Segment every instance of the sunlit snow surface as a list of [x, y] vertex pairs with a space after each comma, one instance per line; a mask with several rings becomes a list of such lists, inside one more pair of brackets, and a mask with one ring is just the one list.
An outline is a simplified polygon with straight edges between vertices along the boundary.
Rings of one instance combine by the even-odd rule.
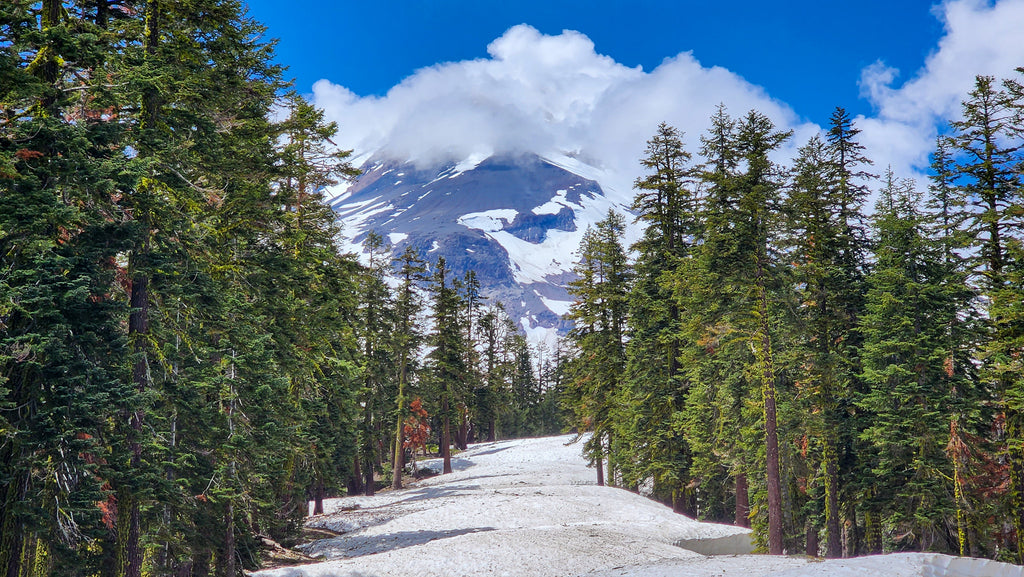
[[[1024, 577], [1021, 567], [985, 561], [930, 554], [906, 554], [827, 561], [733, 553], [751, 548], [746, 530], [730, 526], [696, 522], [626, 490], [595, 486], [595, 470], [587, 468], [580, 454], [581, 444], [568, 444], [572, 436], [478, 444], [453, 459], [455, 473], [431, 478], [399, 492], [382, 492], [375, 497], [355, 497], [326, 501], [327, 514], [310, 518], [308, 524], [344, 533], [339, 537], [315, 542], [306, 548], [306, 553], [324, 558], [325, 562], [258, 573], [267, 577], [337, 576], [341, 577], [472, 576], [559, 577], [582, 575], [597, 577], [785, 576]], [[419, 466], [441, 467], [435, 460]]]
[[513, 222], [518, 214], [517, 210], [511, 209], [497, 209], [482, 212], [466, 214], [457, 218], [457, 222], [468, 228], [478, 229], [485, 232], [491, 232], [500, 231], [504, 226]]

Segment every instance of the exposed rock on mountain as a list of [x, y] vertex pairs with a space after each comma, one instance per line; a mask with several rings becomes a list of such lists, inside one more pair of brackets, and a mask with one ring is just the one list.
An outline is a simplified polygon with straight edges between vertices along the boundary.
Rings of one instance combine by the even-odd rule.
[[330, 201], [340, 220], [351, 251], [362, 252], [361, 244], [371, 230], [390, 240], [396, 255], [409, 245], [420, 251], [429, 263], [442, 256], [459, 277], [469, 270], [475, 270], [485, 296], [492, 302], [502, 302], [512, 318], [536, 341], [569, 327], [560, 317], [567, 312], [571, 299], [564, 288], [571, 279], [576, 250], [587, 226], [603, 218], [611, 207], [623, 213], [626, 209], [607, 197], [598, 182], [579, 173], [595, 173], [593, 169], [569, 157], [547, 158], [535, 155], [471, 157], [460, 162], [429, 167], [372, 157], [362, 165], [363, 174], [353, 185]]

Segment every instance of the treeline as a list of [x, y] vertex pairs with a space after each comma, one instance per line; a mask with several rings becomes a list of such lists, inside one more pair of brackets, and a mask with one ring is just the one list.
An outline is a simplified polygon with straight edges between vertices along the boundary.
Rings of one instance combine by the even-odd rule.
[[927, 187], [886, 172], [877, 177], [849, 114], [836, 108], [827, 131], [807, 141], [789, 166], [777, 163], [779, 149], [792, 137], [756, 110], [734, 119], [721, 106], [700, 138], [700, 157], [692, 158], [677, 130], [663, 123], [648, 144], [633, 209], [647, 229], [630, 251], [620, 242], [624, 219], [613, 212], [585, 234], [570, 317], [575, 321], [565, 401], [580, 431], [592, 431], [585, 450], [601, 481], [648, 492], [690, 516], [754, 527], [757, 540], [769, 553], [797, 552], [834, 557], [889, 551], [940, 551], [1021, 562], [1024, 551], [1024, 185], [1024, 89], [1019, 81], [979, 77], [962, 106], [962, 115], [937, 142]]
[[[378, 233], [370, 232], [364, 242], [369, 261], [361, 285], [359, 316], [361, 356], [357, 422], [358, 450], [347, 486], [348, 494], [373, 495], [378, 484], [402, 489], [404, 470], [419, 451], [442, 457], [442, 473], [452, 472], [451, 447], [465, 450], [469, 443], [560, 433], [567, 419], [560, 402], [563, 386], [563, 355], [558, 347], [551, 351], [541, 344], [531, 346], [500, 303], [487, 303], [473, 270], [458, 278], [442, 256], [430, 267], [409, 247], [392, 261], [392, 250]], [[316, 510], [320, 507], [319, 496], [314, 494]]]
[[[527, 344], [496, 306], [484, 306], [471, 277], [457, 286], [441, 262], [429, 278], [413, 253], [395, 262], [374, 245], [368, 267], [338, 250], [335, 216], [321, 198], [321, 189], [357, 173], [329, 141], [337, 129], [283, 83], [263, 27], [247, 18], [239, 1], [12, 0], [0, 5], [0, 573], [9, 577], [44, 575], [235, 575], [260, 563], [262, 537], [292, 542], [312, 500], [342, 493], [346, 484], [365, 491], [390, 480], [392, 457], [405, 454], [407, 419], [418, 441], [433, 419], [436, 432], [451, 424], [457, 438], [543, 433], [558, 428], [552, 371], [538, 372]], [[394, 267], [398, 283], [384, 282]]]

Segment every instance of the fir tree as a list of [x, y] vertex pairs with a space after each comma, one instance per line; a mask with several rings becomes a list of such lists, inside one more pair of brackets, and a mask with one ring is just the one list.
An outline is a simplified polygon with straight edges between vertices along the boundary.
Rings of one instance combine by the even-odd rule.
[[972, 91], [962, 105], [962, 119], [952, 123], [951, 150], [956, 161], [951, 176], [956, 185], [958, 202], [970, 207], [964, 228], [971, 249], [975, 249], [971, 261], [973, 274], [987, 300], [987, 331], [979, 355], [983, 361], [983, 377], [993, 384], [1005, 421], [1005, 438], [1001, 439], [1009, 467], [1009, 495], [1007, 513], [1014, 527], [1017, 541], [1013, 545], [1018, 563], [1024, 559], [1024, 450], [1020, 449], [1024, 433], [1024, 412], [1020, 401], [1022, 373], [1016, 361], [1019, 341], [1019, 305], [1024, 294], [1014, 275], [1018, 268], [1021, 220], [1022, 190], [1019, 168], [1024, 150], [1024, 129], [1021, 122], [1021, 112], [1024, 108], [1024, 93], [1016, 80], [1005, 81], [1002, 87], [991, 77], [978, 76]]
[[801, 334], [798, 361], [802, 367], [798, 386], [810, 396], [811, 404], [806, 408], [818, 418], [812, 418], [806, 430], [821, 446], [827, 557], [842, 557], [841, 463], [848, 425], [846, 418], [857, 372], [855, 343], [851, 341], [859, 310], [861, 270], [863, 249], [858, 228], [851, 215], [858, 214], [861, 200], [860, 185], [853, 185], [852, 159], [860, 146], [851, 140], [856, 131], [847, 121], [841, 108], [833, 116], [832, 143], [826, 143], [815, 137], [801, 149], [794, 168], [794, 183], [786, 202], [787, 222], [786, 248], [793, 263], [793, 283], [797, 286], [799, 327]]
[[461, 399], [463, 381], [466, 373], [465, 359], [467, 346], [459, 317], [461, 300], [450, 276], [451, 272], [442, 256], [438, 261], [433, 274], [431, 289], [434, 295], [433, 312], [434, 332], [430, 341], [434, 348], [428, 355], [432, 386], [437, 399], [441, 422], [440, 449], [443, 461], [443, 474], [451, 473], [451, 423], [454, 413], [453, 409]]
[[425, 266], [416, 252], [409, 246], [394, 262], [398, 267], [397, 273], [401, 280], [395, 299], [393, 342], [391, 346], [398, 363], [398, 387], [396, 399], [396, 433], [394, 451], [392, 477], [392, 489], [402, 489], [402, 472], [404, 468], [404, 423], [406, 419], [406, 399], [410, 392], [412, 377], [415, 371], [415, 359], [423, 338], [416, 326], [416, 322], [422, 309], [422, 302], [417, 290], [418, 285], [424, 281]]
[[[871, 415], [871, 423], [860, 435], [875, 447], [873, 473], [875, 498], [885, 497], [883, 515], [899, 535], [913, 535], [917, 542], [900, 544], [921, 549], [958, 550], [958, 534], [948, 532], [959, 524], [956, 501], [956, 463], [947, 452], [951, 421], [968, 433], [972, 427], [971, 416], [963, 412], [963, 401], [972, 397], [975, 390], [970, 368], [956, 360], [967, 351], [950, 349], [950, 328], [972, 297], [954, 268], [949, 267], [943, 245], [945, 238], [924, 236], [932, 218], [920, 212], [920, 197], [910, 181], [897, 182], [889, 171], [874, 214], [875, 267], [869, 278], [866, 312], [862, 320], [864, 377], [867, 389], [856, 403]], [[880, 533], [868, 536], [880, 540]]]
[[655, 495], [669, 502], [689, 485], [689, 449], [678, 427], [665, 427], [666, 423], [678, 422], [677, 413], [682, 410], [686, 391], [685, 379], [681, 378], [679, 365], [680, 311], [677, 301], [671, 298], [671, 288], [667, 280], [670, 272], [681, 266], [680, 260], [690, 257], [690, 246], [697, 236], [697, 196], [690, 156], [685, 150], [678, 131], [663, 122], [648, 144], [647, 154], [640, 162], [649, 173], [634, 183], [637, 193], [632, 204], [638, 219], [647, 225], [642, 239], [632, 248], [638, 252], [632, 291], [629, 297], [629, 342], [627, 346], [627, 373], [622, 394], [617, 433], [628, 454], [620, 462], [627, 486], [635, 486], [648, 479], [653, 480]]
[[[755, 428], [764, 448], [764, 487], [767, 495], [768, 547], [772, 554], [782, 553], [782, 505], [777, 416], [775, 349], [771, 341], [775, 314], [771, 307], [777, 274], [770, 243], [777, 225], [782, 174], [767, 157], [789, 137], [789, 133], [777, 131], [769, 119], [753, 110], [742, 119], [734, 122], [721, 107], [713, 118], [710, 133], [702, 139], [708, 169], [702, 177], [709, 187], [703, 212], [702, 241], [692, 263], [676, 272], [675, 290], [688, 317], [684, 324], [694, 354], [714, 352], [714, 357], [691, 368], [694, 381], [693, 410], [718, 411], [726, 408], [703, 405], [718, 398], [735, 407], [729, 397], [736, 399], [755, 394], [761, 399], [759, 416], [730, 414], [727, 419], [739, 427], [738, 433]], [[745, 388], [759, 382], [759, 389], [720, 395], [705, 369], [724, 363], [739, 363], [746, 378], [739, 385]], [[746, 487], [746, 473], [759, 459], [760, 449], [751, 455], [739, 445], [731, 458], [738, 460], [732, 467], [738, 488]], [[697, 445], [704, 445], [713, 437], [691, 429], [690, 435]], [[711, 299], [712, 306], [701, 304], [702, 299]]]
[[384, 280], [385, 269], [390, 267], [390, 249], [379, 234], [372, 232], [367, 235], [365, 243], [369, 262], [362, 279], [360, 295], [360, 325], [362, 390], [360, 396], [361, 411], [359, 433], [361, 470], [365, 477], [363, 486], [366, 496], [372, 496], [375, 491], [374, 473], [380, 459], [376, 451], [378, 437], [383, 429], [382, 419], [386, 411], [386, 401], [394, 360], [387, 345], [393, 321], [391, 317], [390, 294]]
[[[575, 271], [580, 278], [570, 283], [570, 292], [576, 300], [567, 316], [577, 323], [569, 335], [578, 351], [572, 381], [567, 385], [566, 404], [574, 413], [573, 424], [580, 434], [589, 431], [593, 433], [583, 449], [591, 464], [597, 466], [598, 484], [604, 484], [604, 460], [611, 443], [613, 420], [612, 411], [621, 381], [624, 366], [625, 328], [631, 270], [619, 239], [624, 229], [624, 220], [616, 213], [610, 210], [605, 219], [584, 234], [580, 249], [581, 260]], [[609, 479], [614, 480], [613, 471], [609, 471]]]

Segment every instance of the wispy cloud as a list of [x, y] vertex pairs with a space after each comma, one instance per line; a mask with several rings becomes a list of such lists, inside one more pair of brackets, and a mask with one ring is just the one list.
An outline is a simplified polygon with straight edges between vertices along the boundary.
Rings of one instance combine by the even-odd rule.
[[862, 140], [880, 165], [891, 164], [898, 174], [911, 175], [927, 168], [929, 154], [934, 148], [936, 138], [947, 120], [960, 118], [960, 103], [971, 89], [976, 75], [986, 75], [1002, 78], [1016, 76], [1015, 68], [1024, 65], [1024, 0], [1004, 0], [994, 3], [978, 0], [958, 0], [945, 2], [935, 8], [936, 15], [944, 24], [945, 34], [922, 68], [898, 85], [901, 72], [878, 62], [862, 71], [861, 92], [875, 107], [876, 113], [870, 117], [858, 119], [864, 132]]

